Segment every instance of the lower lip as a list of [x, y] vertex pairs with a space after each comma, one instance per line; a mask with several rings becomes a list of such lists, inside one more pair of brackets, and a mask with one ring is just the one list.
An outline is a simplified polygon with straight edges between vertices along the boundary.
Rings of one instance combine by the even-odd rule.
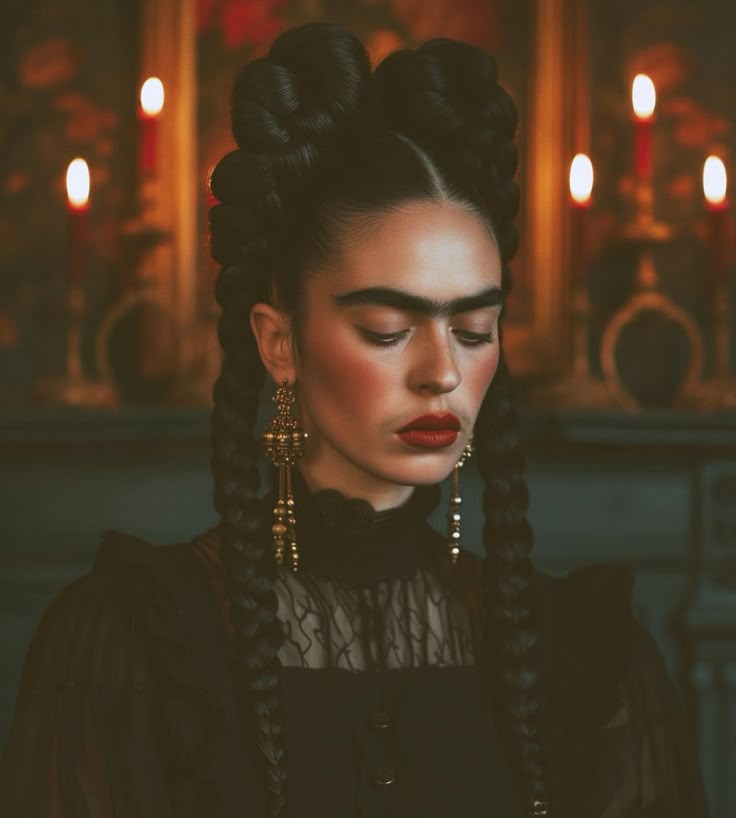
[[415, 429], [399, 433], [398, 436], [404, 443], [419, 448], [443, 448], [452, 445], [456, 441], [458, 434], [457, 430], [439, 429], [433, 430], [419, 429]]

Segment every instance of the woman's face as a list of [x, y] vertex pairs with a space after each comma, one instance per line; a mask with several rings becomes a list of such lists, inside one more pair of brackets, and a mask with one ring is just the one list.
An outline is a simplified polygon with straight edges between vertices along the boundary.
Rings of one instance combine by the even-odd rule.
[[[479, 218], [453, 204], [417, 202], [382, 217], [369, 237], [348, 245], [338, 266], [312, 274], [306, 284], [300, 350], [296, 366], [296, 390], [300, 419], [309, 436], [300, 468], [310, 488], [335, 487], [348, 496], [368, 498], [378, 510], [405, 502], [414, 485], [437, 483], [449, 474], [469, 439], [482, 401], [498, 367], [497, 325], [501, 306], [501, 263], [497, 245]], [[453, 414], [460, 425], [453, 435], [453, 418], [438, 418], [445, 430], [399, 434], [401, 429], [422, 416]]]

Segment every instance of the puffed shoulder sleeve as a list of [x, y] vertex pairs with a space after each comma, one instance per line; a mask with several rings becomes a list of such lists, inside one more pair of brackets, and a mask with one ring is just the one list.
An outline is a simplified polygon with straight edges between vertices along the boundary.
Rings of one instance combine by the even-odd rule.
[[67, 586], [48, 607], [33, 638], [25, 660], [10, 733], [0, 761], [0, 814], [5, 818], [155, 818], [166, 818], [171, 814], [150, 720], [149, 671], [142, 640], [142, 590], [133, 571], [122, 570], [117, 561], [101, 546], [94, 571]]
[[659, 649], [651, 635], [642, 625], [635, 621], [632, 631], [632, 643], [623, 684], [624, 700], [626, 715], [632, 730], [639, 731], [640, 751], [639, 771], [641, 790], [641, 815], [665, 818], [705, 818], [708, 812], [694, 736], [687, 719], [679, 693], [669, 675]]
[[544, 710], [552, 800], [572, 818], [707, 818], [707, 809], [693, 734], [678, 692], [667, 671], [655, 641], [634, 615], [632, 604], [633, 574], [627, 567], [617, 564], [599, 564], [579, 569], [562, 578], [541, 578], [543, 616]]

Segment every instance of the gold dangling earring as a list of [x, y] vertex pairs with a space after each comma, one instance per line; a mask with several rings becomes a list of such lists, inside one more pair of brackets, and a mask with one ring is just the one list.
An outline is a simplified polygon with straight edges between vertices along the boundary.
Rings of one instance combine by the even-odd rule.
[[272, 528], [275, 559], [279, 566], [283, 563], [286, 545], [288, 544], [292, 571], [297, 572], [299, 557], [296, 538], [296, 522], [291, 480], [291, 468], [297, 459], [304, 454], [304, 443], [308, 436], [301, 427], [297, 418], [290, 414], [295, 398], [294, 390], [285, 378], [282, 385], [277, 388], [272, 400], [277, 404], [277, 414], [270, 421], [263, 433], [262, 438], [266, 454], [279, 470], [279, 490], [278, 499], [273, 511], [275, 520]]
[[472, 433], [458, 461], [453, 468], [449, 503], [448, 520], [448, 542], [450, 562], [456, 564], [461, 550], [460, 539], [460, 527], [461, 515], [459, 509], [462, 499], [459, 493], [459, 470], [473, 453], [473, 437]]

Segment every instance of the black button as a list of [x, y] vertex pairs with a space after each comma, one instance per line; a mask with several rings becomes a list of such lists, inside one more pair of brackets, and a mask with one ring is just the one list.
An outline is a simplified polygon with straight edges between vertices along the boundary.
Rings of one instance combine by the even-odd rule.
[[378, 729], [382, 729], [386, 728], [390, 726], [390, 719], [389, 714], [385, 711], [381, 710], [376, 712], [373, 720], [373, 724], [374, 728]]
[[386, 765], [382, 765], [377, 768], [374, 777], [375, 784], [386, 785], [393, 783], [395, 776], [394, 770], [390, 767]]

